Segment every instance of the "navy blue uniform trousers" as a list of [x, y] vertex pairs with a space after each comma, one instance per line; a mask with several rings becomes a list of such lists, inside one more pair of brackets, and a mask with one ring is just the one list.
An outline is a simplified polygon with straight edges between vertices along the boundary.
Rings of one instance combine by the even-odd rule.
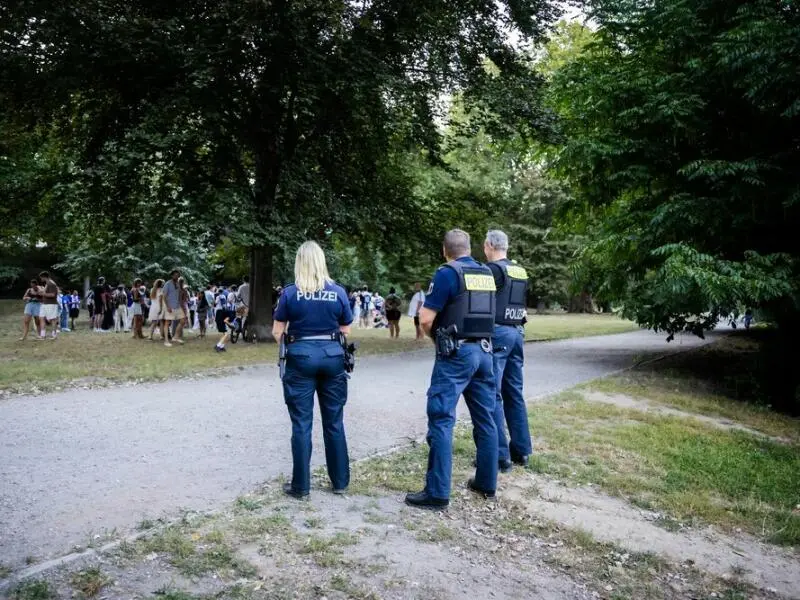
[[473, 436], [477, 451], [476, 486], [487, 491], [496, 489], [498, 466], [498, 450], [497, 433], [494, 419], [495, 395], [492, 355], [482, 350], [478, 343], [463, 343], [452, 358], [436, 358], [427, 399], [428, 430], [427, 439], [429, 453], [426, 480], [426, 491], [435, 498], [448, 499], [450, 495], [452, 468], [452, 438], [458, 400], [463, 392], [473, 425]]
[[304, 493], [310, 490], [310, 463], [312, 451], [312, 433], [314, 398], [315, 391], [319, 402], [328, 474], [334, 489], [344, 489], [348, 486], [350, 476], [348, 452], [343, 420], [343, 412], [347, 397], [347, 375], [344, 370], [343, 349], [338, 342], [302, 340], [288, 345], [286, 368], [283, 380], [284, 397], [292, 423], [291, 443], [293, 460], [292, 490]]
[[[499, 455], [500, 460], [508, 460], [512, 457], [519, 458], [531, 455], [532, 445], [529, 428], [527, 410], [523, 392], [524, 340], [524, 334], [518, 326], [496, 325], [492, 341], [494, 349], [493, 359], [496, 390], [496, 402], [494, 410], [494, 419], [498, 433]], [[507, 423], [510, 441], [506, 436], [504, 428]]]

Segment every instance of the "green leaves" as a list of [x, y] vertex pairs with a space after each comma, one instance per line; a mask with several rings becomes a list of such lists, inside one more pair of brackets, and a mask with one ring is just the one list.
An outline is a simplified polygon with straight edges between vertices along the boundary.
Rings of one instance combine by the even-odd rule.
[[547, 97], [558, 112], [566, 143], [551, 153], [556, 171], [571, 183], [576, 197], [564, 213], [590, 237], [575, 272], [600, 295], [623, 304], [626, 314], [651, 327], [672, 333], [686, 329], [697, 333], [714, 325], [719, 315], [738, 312], [747, 306], [780, 307], [775, 314], [780, 321], [798, 310], [796, 299], [800, 296], [800, 239], [796, 234], [800, 221], [798, 206], [800, 118], [794, 109], [800, 84], [800, 20], [796, 11], [780, 3], [712, 0], [666, 0], [645, 4], [623, 0], [597, 0], [589, 3], [591, 15], [599, 27], [588, 44], [575, 29], [562, 28], [550, 62], [555, 64]]
[[[538, 109], [537, 86], [526, 86], [524, 66], [504, 33], [514, 27], [525, 37], [538, 38], [556, 13], [551, 2], [511, 2], [508, 7], [493, 0], [382, 0], [366, 3], [344, 3], [339, 0], [137, 2], [78, 0], [66, 4], [24, 0], [1, 8], [4, 24], [0, 55], [0, 121], [36, 123], [59, 148], [66, 166], [51, 183], [38, 171], [29, 175], [40, 184], [34, 203], [56, 188], [63, 211], [74, 216], [58, 234], [68, 240], [71, 269], [90, 268], [92, 261], [126, 271], [138, 262], [161, 264], [138, 251], [120, 262], [113, 246], [141, 247], [142, 231], [162, 231], [155, 223], [182, 223], [180, 231], [204, 253], [223, 235], [238, 243], [281, 251], [308, 237], [326, 241], [334, 234], [379, 238], [381, 231], [392, 228], [397, 205], [410, 193], [410, 182], [395, 158], [421, 146], [435, 157], [440, 143], [437, 106], [443, 94], [462, 90], [484, 109], [494, 127], [504, 132], [513, 118], [533, 132], [547, 123]], [[156, 236], [175, 260], [180, 256], [166, 234]], [[496, 62], [491, 78], [485, 68], [487, 55]]]

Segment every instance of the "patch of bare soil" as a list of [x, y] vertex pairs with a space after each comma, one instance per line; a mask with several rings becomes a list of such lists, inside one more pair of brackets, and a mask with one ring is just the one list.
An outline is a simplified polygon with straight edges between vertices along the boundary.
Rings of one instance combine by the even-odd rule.
[[[498, 544], [486, 523], [470, 521], [469, 514], [453, 510], [437, 514], [406, 507], [399, 497], [340, 497], [317, 491], [310, 503], [274, 498], [255, 512], [225, 514], [181, 530], [201, 553], [210, 531], [222, 531], [232, 543], [236, 560], [247, 565], [242, 575], [220, 567], [189, 575], [176, 566], [176, 554], [169, 552], [137, 552], [131, 544], [48, 572], [42, 575], [59, 598], [75, 595], [70, 583], [76, 571], [98, 566], [113, 582], [100, 593], [102, 598], [148, 598], [157, 596], [186, 600], [199, 597], [236, 598], [303, 599], [307, 598], [408, 599], [445, 600], [461, 598], [540, 598], [544, 600], [590, 599], [596, 597], [586, 584], [550, 567], [535, 548], [520, 548], [511, 555], [502, 544]], [[288, 527], [254, 536], [235, 537], [260, 519], [274, 521], [286, 518]], [[189, 551], [172, 541], [171, 545], [179, 557]], [[465, 490], [458, 504], [469, 501]], [[495, 506], [478, 504], [481, 511]]]
[[[236, 599], [414, 599], [437, 600], [494, 598], [560, 600], [620, 599], [769, 598], [774, 594], [762, 593], [732, 578], [727, 580], [705, 575], [700, 569], [727, 576], [714, 564], [715, 557], [734, 548], [709, 541], [687, 549], [631, 509], [588, 490], [566, 490], [525, 473], [504, 478], [501, 501], [480, 500], [464, 489], [455, 491], [448, 511], [436, 513], [405, 507], [400, 495], [340, 497], [315, 489], [309, 503], [280, 497], [275, 485], [218, 515], [185, 519], [181, 523], [150, 532], [144, 538], [38, 575], [60, 599], [74, 596], [74, 573], [96, 566], [111, 582], [98, 593], [98, 598]], [[747, 578], [758, 586], [781, 586], [777, 593], [792, 598], [794, 577], [780, 572], [797, 566], [780, 560], [768, 565], [769, 554], [749, 555]], [[664, 552], [675, 564], [655, 557], [650, 552]], [[584, 531], [616, 544], [598, 542]], [[626, 546], [646, 552], [625, 551]], [[535, 486], [543, 490], [540, 498]]]

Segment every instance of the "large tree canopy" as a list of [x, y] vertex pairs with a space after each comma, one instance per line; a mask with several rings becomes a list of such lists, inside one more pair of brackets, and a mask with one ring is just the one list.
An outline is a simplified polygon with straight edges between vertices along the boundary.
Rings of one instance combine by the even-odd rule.
[[583, 51], [557, 68], [552, 80], [552, 101], [562, 118], [565, 143], [556, 150], [556, 168], [572, 184], [577, 196], [570, 216], [593, 241], [583, 251], [580, 273], [597, 294], [622, 302], [627, 315], [652, 328], [671, 333], [687, 329], [701, 334], [721, 317], [747, 306], [768, 308], [785, 327], [796, 325], [800, 307], [800, 236], [800, 72], [800, 7], [796, 2], [777, 0], [592, 0], [586, 7], [598, 28], [588, 45], [580, 38]]
[[[211, 229], [252, 248], [251, 322], [264, 326], [270, 319], [269, 302], [274, 252], [293, 240], [355, 230], [353, 215], [382, 214], [381, 200], [397, 207], [405, 191], [396, 187], [397, 178], [385, 177], [394, 149], [413, 142], [435, 150], [438, 138], [434, 120], [442, 93], [459, 89], [478, 89], [487, 104], [501, 106], [503, 74], [519, 75], [519, 65], [507, 39], [510, 29], [525, 37], [539, 38], [555, 13], [547, 0], [497, 2], [493, 0], [381, 0], [361, 2], [334, 0], [195, 0], [173, 3], [157, 1], [77, 0], [68, 3], [22, 0], [0, 7], [3, 26], [0, 53], [3, 117], [47, 127], [71, 161], [71, 178], [59, 187], [73, 219], [83, 217], [74, 231], [107, 249], [109, 229], [135, 246], [148, 236], [166, 234], [171, 224], [197, 212], [205, 218], [186, 223], [184, 234], [194, 239]], [[490, 73], [484, 66], [487, 58], [498, 67]]]

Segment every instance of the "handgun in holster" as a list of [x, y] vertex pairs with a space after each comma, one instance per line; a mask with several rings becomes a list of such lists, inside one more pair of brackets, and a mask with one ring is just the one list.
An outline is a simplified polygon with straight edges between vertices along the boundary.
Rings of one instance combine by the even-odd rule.
[[344, 351], [344, 362], [345, 372], [349, 374], [353, 372], [355, 367], [355, 354], [358, 348], [358, 343], [348, 343], [345, 335], [340, 332], [339, 335], [339, 342]]
[[454, 324], [446, 328], [438, 328], [435, 335], [436, 350], [437, 358], [447, 358], [452, 357], [456, 352], [458, 348], [457, 332], [458, 334], [457, 326]]
[[287, 337], [285, 333], [281, 335], [279, 347], [279, 360], [278, 362], [280, 378], [283, 379], [285, 374], [286, 369], [287, 351]]

